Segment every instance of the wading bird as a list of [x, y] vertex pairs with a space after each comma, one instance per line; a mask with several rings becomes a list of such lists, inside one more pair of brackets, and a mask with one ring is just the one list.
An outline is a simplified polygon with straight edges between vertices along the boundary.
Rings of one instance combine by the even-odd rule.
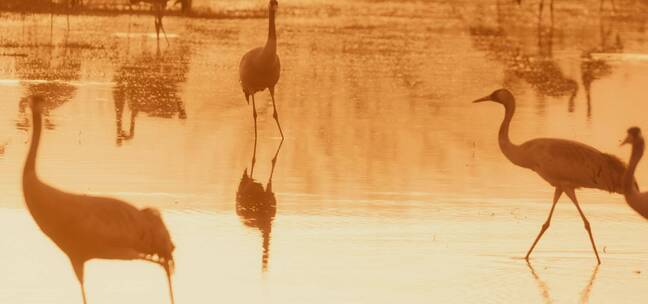
[[276, 0], [269, 0], [269, 27], [267, 41], [265, 46], [256, 48], [249, 51], [242, 57], [239, 68], [240, 80], [241, 86], [247, 102], [252, 98], [255, 133], [255, 146], [257, 135], [257, 115], [254, 94], [263, 90], [268, 89], [272, 98], [273, 106], [273, 115], [280, 132], [283, 142], [284, 136], [279, 121], [274, 96], [274, 90], [280, 76], [280, 61], [276, 51], [277, 45], [277, 41], [275, 29], [275, 16], [278, 8], [278, 4]]
[[[159, 37], [160, 29], [163, 33], [165, 39], [168, 45], [169, 41], [166, 34], [165, 30], [163, 26], [162, 19], [164, 16], [168, 0], [130, 0], [130, 5], [135, 5], [141, 3], [145, 3], [150, 4], [153, 14], [155, 18], [154, 22], [155, 22], [156, 35], [158, 44], [159, 46]], [[181, 2], [179, 0], [174, 3]]]
[[27, 207], [38, 226], [69, 258], [81, 287], [83, 302], [87, 304], [84, 285], [84, 263], [92, 259], [146, 260], [159, 264], [165, 269], [172, 303], [173, 303], [173, 292], [171, 279], [174, 263], [172, 254], [174, 247], [167, 229], [158, 211], [150, 208], [140, 210], [125, 202], [116, 199], [75, 194], [61, 191], [41, 181], [36, 172], [36, 159], [42, 128], [41, 108], [42, 96], [33, 96], [29, 98], [32, 111], [33, 123], [32, 139], [23, 173], [23, 193]]
[[515, 111], [516, 104], [514, 96], [507, 89], [500, 89], [487, 96], [474, 101], [474, 103], [491, 101], [502, 104], [505, 109], [505, 116], [499, 131], [499, 146], [504, 155], [514, 164], [534, 171], [555, 188], [553, 203], [547, 219], [525, 257], [526, 261], [544, 233], [549, 227], [556, 204], [563, 192], [569, 197], [576, 207], [583, 221], [599, 265], [600, 260], [592, 234], [590, 224], [580, 207], [575, 194], [575, 188], [592, 188], [604, 190], [615, 193], [623, 194], [623, 177], [626, 170], [625, 164], [614, 156], [600, 152], [594, 148], [578, 142], [560, 139], [544, 138], [533, 139], [517, 146], [511, 142], [509, 136], [509, 126]]
[[641, 193], [634, 183], [634, 174], [637, 166], [644, 153], [645, 143], [641, 131], [638, 127], [633, 127], [627, 130], [627, 137], [622, 144], [632, 144], [632, 151], [628, 168], [624, 177], [624, 193], [625, 199], [629, 206], [645, 218], [648, 219], [648, 192]]

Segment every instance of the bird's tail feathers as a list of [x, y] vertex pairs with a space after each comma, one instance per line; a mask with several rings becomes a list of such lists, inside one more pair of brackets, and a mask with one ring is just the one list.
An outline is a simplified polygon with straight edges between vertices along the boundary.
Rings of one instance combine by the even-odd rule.
[[157, 262], [166, 267], [165, 265], [169, 265], [171, 272], [173, 272], [173, 252], [175, 248], [168, 231], [163, 221], [160, 213], [158, 210], [150, 208], [141, 209], [142, 214], [146, 217], [148, 224], [150, 236], [150, 246], [146, 253], [153, 256], [157, 256]]

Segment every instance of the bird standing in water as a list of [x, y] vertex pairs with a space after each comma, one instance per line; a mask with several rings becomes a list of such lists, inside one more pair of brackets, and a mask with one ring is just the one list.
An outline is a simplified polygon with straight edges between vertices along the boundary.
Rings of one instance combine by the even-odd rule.
[[632, 144], [632, 151], [628, 168], [624, 177], [624, 183], [625, 199], [629, 206], [646, 219], [648, 219], [648, 192], [641, 193], [634, 182], [635, 181], [634, 174], [637, 166], [644, 153], [645, 145], [644, 139], [639, 128], [637, 127], [633, 127], [627, 130], [627, 136], [621, 145], [628, 144]]
[[555, 188], [553, 203], [547, 219], [525, 257], [526, 261], [544, 233], [549, 227], [556, 204], [563, 193], [569, 197], [576, 207], [582, 219], [589, 236], [598, 264], [600, 264], [600, 260], [591, 230], [590, 224], [580, 207], [575, 194], [575, 188], [593, 188], [623, 194], [623, 179], [626, 169], [625, 164], [614, 156], [599, 151], [594, 148], [578, 142], [568, 140], [548, 138], [540, 138], [531, 140], [519, 145], [513, 144], [509, 137], [509, 126], [515, 111], [516, 103], [513, 95], [507, 89], [500, 89], [487, 96], [473, 101], [475, 103], [491, 101], [502, 104], [505, 109], [505, 116], [499, 131], [499, 146], [504, 155], [514, 164], [534, 171]]
[[146, 260], [159, 264], [165, 269], [172, 303], [174, 302], [171, 278], [174, 265], [173, 252], [175, 248], [168, 231], [158, 211], [150, 208], [140, 210], [125, 202], [116, 199], [75, 194], [64, 192], [41, 181], [36, 172], [36, 159], [42, 128], [41, 106], [42, 98], [37, 96], [29, 97], [33, 120], [33, 129], [31, 143], [24, 168], [22, 181], [24, 198], [29, 211], [39, 227], [69, 258], [81, 287], [83, 302], [87, 304], [84, 285], [84, 263], [90, 259]]
[[253, 112], [255, 132], [255, 146], [256, 148], [257, 128], [257, 115], [254, 94], [263, 90], [268, 89], [272, 98], [273, 106], [273, 115], [280, 132], [283, 142], [284, 136], [278, 118], [274, 95], [274, 90], [280, 76], [280, 61], [277, 52], [277, 40], [275, 28], [275, 16], [278, 8], [278, 4], [276, 0], [269, 0], [269, 26], [267, 40], [265, 46], [256, 48], [249, 51], [242, 57], [239, 68], [240, 82], [247, 102], [249, 103], [251, 96], [253, 107]]

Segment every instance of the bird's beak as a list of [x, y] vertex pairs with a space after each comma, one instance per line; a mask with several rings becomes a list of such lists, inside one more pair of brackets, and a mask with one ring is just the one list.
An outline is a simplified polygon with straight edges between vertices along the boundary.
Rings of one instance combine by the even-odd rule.
[[631, 143], [631, 139], [629, 135], [623, 140], [623, 142], [619, 145], [622, 146], [626, 144], [630, 144]]
[[486, 96], [473, 101], [473, 103], [478, 103], [487, 101], [491, 101], [492, 100], [490, 95], [488, 96]]

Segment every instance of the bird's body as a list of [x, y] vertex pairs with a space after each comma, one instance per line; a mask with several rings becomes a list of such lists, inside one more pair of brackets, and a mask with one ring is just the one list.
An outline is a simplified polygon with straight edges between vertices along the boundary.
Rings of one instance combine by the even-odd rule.
[[267, 40], [265, 46], [252, 49], [245, 54], [240, 61], [239, 70], [239, 74], [241, 87], [248, 104], [251, 96], [252, 101], [255, 132], [255, 144], [257, 131], [256, 124], [257, 115], [254, 94], [261, 91], [268, 89], [272, 98], [273, 106], [273, 115], [283, 140], [284, 136], [279, 122], [274, 95], [275, 86], [279, 80], [281, 67], [279, 58], [277, 54], [277, 40], [275, 26], [275, 17], [278, 4], [276, 0], [269, 0], [269, 23]]
[[534, 171], [555, 188], [554, 198], [552, 208], [546, 221], [526, 256], [528, 258], [544, 232], [548, 229], [555, 206], [563, 192], [569, 197], [577, 208], [587, 231], [598, 262], [600, 261], [589, 223], [580, 207], [574, 191], [579, 188], [590, 188], [599, 189], [615, 193], [623, 193], [623, 177], [626, 171], [626, 167], [624, 163], [614, 156], [601, 152], [594, 148], [578, 142], [563, 139], [543, 138], [534, 139], [519, 145], [513, 144], [509, 137], [509, 126], [515, 111], [515, 99], [508, 90], [502, 89], [474, 102], [494, 101], [502, 104], [505, 108], [505, 116], [500, 128], [498, 139], [500, 148], [505, 156], [514, 164]]
[[247, 99], [256, 93], [275, 86], [280, 78], [280, 60], [277, 54], [263, 47], [259, 47], [249, 51], [242, 57], [239, 68], [239, 73], [242, 89]]
[[640, 129], [636, 127], [628, 129], [628, 136], [624, 142], [632, 144], [632, 152], [627, 172], [624, 177], [624, 197], [629, 206], [646, 219], [648, 219], [648, 192], [640, 192], [636, 185], [634, 176], [636, 168], [644, 153], [645, 143]]
[[582, 188], [593, 188], [615, 193], [623, 193], [622, 186], [622, 178], [625, 171], [625, 164], [615, 156], [601, 152], [593, 147], [571, 140], [548, 138], [537, 138], [521, 144], [518, 148], [521, 154], [528, 156], [517, 160], [509, 159], [516, 165], [533, 170], [554, 187], [577, 189]]
[[159, 264], [166, 269], [172, 301], [171, 276], [174, 264], [173, 255], [174, 245], [158, 211], [154, 209], [138, 209], [123, 201], [111, 198], [73, 194], [56, 189], [40, 180], [35, 170], [37, 153], [42, 126], [39, 104], [40, 97], [32, 98], [33, 131], [32, 140], [23, 173], [23, 191], [26, 204], [32, 216], [41, 230], [69, 257], [81, 286], [84, 303], [86, 302], [84, 287], [84, 262], [93, 259], [148, 260]]

